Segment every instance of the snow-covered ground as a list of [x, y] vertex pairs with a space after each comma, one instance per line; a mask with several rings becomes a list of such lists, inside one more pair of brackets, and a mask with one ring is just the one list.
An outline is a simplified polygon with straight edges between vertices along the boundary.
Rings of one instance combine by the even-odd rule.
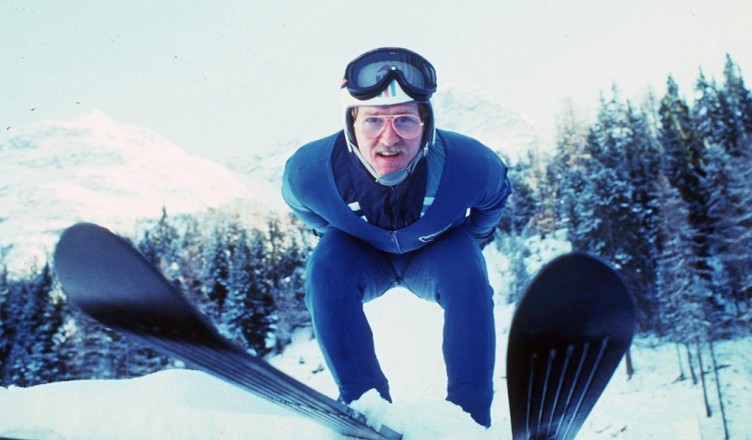
[[[27, 388], [0, 388], [0, 437], [35, 439], [335, 439], [339, 437], [316, 424], [200, 372], [175, 369], [129, 380], [95, 380], [54, 383]], [[374, 331], [381, 364], [390, 380], [394, 404], [387, 405], [368, 395], [354, 405], [405, 434], [404, 439], [504, 439], [510, 437], [504, 363], [507, 338], [513, 307], [500, 302], [496, 308], [498, 339], [495, 401], [492, 409], [494, 424], [490, 430], [481, 429], [462, 411], [443, 400], [446, 380], [440, 346], [442, 318], [437, 305], [416, 298], [408, 291], [395, 289], [365, 307]], [[580, 432], [579, 439], [723, 439], [723, 427], [712, 375], [707, 375], [713, 417], [706, 418], [701, 386], [687, 380], [678, 382], [679, 369], [674, 345], [656, 344], [652, 340], [636, 339], [631, 351], [637, 374], [629, 381], [622, 365]], [[752, 439], [752, 423], [747, 413], [752, 406], [752, 337], [717, 345], [725, 407], [733, 439]], [[309, 331], [300, 331], [286, 352], [269, 360], [273, 365], [328, 395], [336, 397], [336, 389]], [[491, 267], [503, 267], [503, 258], [493, 251], [487, 253]], [[503, 291], [504, 277], [494, 270], [492, 278], [499, 291]], [[529, 261], [534, 268], [540, 262]]]

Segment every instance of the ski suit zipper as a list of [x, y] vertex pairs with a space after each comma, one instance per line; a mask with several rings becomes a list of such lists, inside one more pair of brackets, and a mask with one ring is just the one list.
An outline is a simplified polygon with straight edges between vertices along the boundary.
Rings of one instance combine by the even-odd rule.
[[401, 254], [403, 253], [400, 247], [400, 244], [396, 234], [396, 231], [390, 231], [391, 238], [393, 243], [395, 247], [396, 253]]

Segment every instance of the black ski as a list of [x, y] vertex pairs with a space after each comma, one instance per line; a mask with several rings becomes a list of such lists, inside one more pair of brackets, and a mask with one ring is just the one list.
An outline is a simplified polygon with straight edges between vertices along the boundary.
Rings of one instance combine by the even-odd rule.
[[630, 344], [635, 330], [635, 311], [631, 296], [616, 272], [600, 260], [586, 254], [574, 253], [559, 257], [544, 267], [532, 282], [518, 304], [510, 330], [507, 359], [508, 392], [513, 435], [513, 439], [573, 439], [577, 433], [606, 386]]
[[55, 269], [63, 290], [70, 300], [91, 316], [114, 330], [198, 369], [250, 391], [283, 407], [316, 421], [338, 433], [354, 438], [371, 439], [401, 439], [400, 434], [385, 426], [376, 429], [366, 424], [366, 418], [349, 407], [318, 392], [278, 370], [222, 337], [202, 314], [126, 241], [102, 227], [87, 223], [80, 223], [65, 230], [56, 248], [54, 257]]

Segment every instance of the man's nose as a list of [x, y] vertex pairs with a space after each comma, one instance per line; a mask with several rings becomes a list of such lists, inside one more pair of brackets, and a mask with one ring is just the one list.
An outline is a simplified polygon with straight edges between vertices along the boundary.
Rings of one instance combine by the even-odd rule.
[[385, 121], [386, 125], [380, 139], [381, 143], [385, 145], [390, 146], [397, 144], [401, 139], [394, 129], [391, 120]]

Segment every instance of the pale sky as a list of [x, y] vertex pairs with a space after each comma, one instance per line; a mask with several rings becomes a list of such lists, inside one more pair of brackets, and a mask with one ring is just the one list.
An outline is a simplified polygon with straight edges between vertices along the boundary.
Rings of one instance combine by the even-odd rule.
[[599, 94], [617, 84], [626, 98], [640, 100], [650, 88], [662, 96], [669, 73], [674, 76], [689, 99], [700, 69], [720, 80], [727, 52], [742, 69], [748, 87], [752, 86], [752, 1], [746, 0], [599, 0], [555, 1], [385, 0], [374, 2], [348, 0], [306, 1], [170, 1], [150, 0], [110, 1], [0, 0], [0, 128], [5, 132], [34, 121], [71, 118], [95, 108], [119, 122], [150, 128], [194, 155], [217, 158], [255, 152], [292, 140], [307, 141], [340, 129], [341, 117], [336, 95], [347, 62], [368, 49], [389, 45], [409, 47], [432, 61], [438, 73], [439, 89], [450, 84], [468, 85], [484, 91], [491, 98], [544, 127], [552, 127], [567, 98], [583, 109], [597, 106]]

